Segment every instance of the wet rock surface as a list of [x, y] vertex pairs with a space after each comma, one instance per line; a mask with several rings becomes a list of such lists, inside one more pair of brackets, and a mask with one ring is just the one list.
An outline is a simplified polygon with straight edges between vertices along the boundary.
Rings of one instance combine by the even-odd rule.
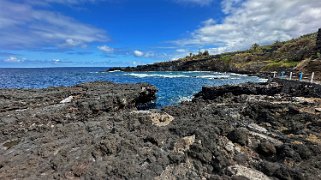
[[138, 110], [154, 98], [155, 88], [146, 84], [126, 85], [119, 85], [108, 83], [90, 83], [68, 88], [51, 88], [43, 90], [1, 90], [0, 97], [0, 179], [102, 179], [294, 179], [321, 179], [321, 113], [315, 110], [321, 107], [321, 99], [312, 95], [305, 96], [305, 88], [297, 90], [295, 96], [283, 90], [288, 86], [280, 81], [267, 84], [232, 86], [204, 89], [190, 102], [183, 102], [179, 106], [167, 107], [160, 110]]

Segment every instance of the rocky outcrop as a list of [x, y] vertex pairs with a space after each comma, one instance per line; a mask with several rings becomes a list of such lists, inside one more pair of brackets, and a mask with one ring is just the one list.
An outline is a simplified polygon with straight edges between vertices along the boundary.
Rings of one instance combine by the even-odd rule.
[[[102, 82], [85, 84], [64, 88], [53, 88], [38, 90], [22, 90], [4, 89], [0, 91], [0, 179], [320, 179], [321, 169], [321, 133], [320, 118], [321, 98], [308, 91], [309, 86], [297, 86], [280, 80], [276, 82], [256, 85], [246, 84], [239, 86], [227, 86], [216, 88], [204, 88], [192, 102], [184, 102], [178, 106], [172, 106], [157, 110], [138, 110], [136, 102], [146, 102], [154, 97], [155, 88], [147, 84], [120, 85]], [[288, 91], [291, 87], [296, 87], [296, 92]], [[316, 93], [319, 87], [315, 86]]]
[[321, 27], [318, 31], [316, 43], [316, 51], [321, 54]]
[[114, 68], [108, 70], [110, 71], [118, 70], [129, 71], [127, 72], [134, 71], [201, 71], [199, 70], [208, 71], [229, 71], [229, 66], [223, 62], [218, 60], [215, 60], [215, 58], [211, 56], [208, 57], [200, 60], [194, 61], [179, 61], [181, 60], [174, 61], [164, 62], [146, 65], [140, 65], [136, 67], [118, 68]]
[[264, 83], [258, 84], [245, 84], [237, 85], [233, 86], [229, 85], [217, 87], [203, 87], [201, 92], [197, 93], [195, 96], [196, 98], [201, 97], [207, 99], [214, 99], [218, 97], [230, 94], [235, 95], [240, 95], [244, 94], [251, 95], [249, 94], [256, 95], [263, 95], [274, 96], [278, 94], [285, 94], [289, 96], [300, 97], [314, 97], [321, 98], [321, 84], [312, 84], [308, 82], [303, 82], [292, 80], [294, 81], [274, 78], [269, 84]]

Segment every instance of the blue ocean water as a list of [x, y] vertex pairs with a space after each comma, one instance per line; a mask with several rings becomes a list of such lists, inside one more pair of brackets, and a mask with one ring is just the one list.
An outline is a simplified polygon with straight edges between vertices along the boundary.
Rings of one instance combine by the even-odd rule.
[[248, 82], [262, 82], [266, 80], [257, 77], [230, 73], [206, 72], [199, 72], [195, 71], [185, 72], [119, 72], [103, 72], [106, 68], [39, 68], [27, 69], [23, 68], [21, 69], [0, 69], [0, 88], [43, 88], [57, 86], [70, 86], [84, 82], [99, 81], [109, 81], [119, 83], [135, 83], [146, 82], [156, 86], [159, 90], [157, 94], [157, 106], [160, 107], [168, 105], [174, 105], [182, 101], [191, 99], [193, 95], [201, 90], [202, 86], [217, 86], [229, 84], [238, 84]]

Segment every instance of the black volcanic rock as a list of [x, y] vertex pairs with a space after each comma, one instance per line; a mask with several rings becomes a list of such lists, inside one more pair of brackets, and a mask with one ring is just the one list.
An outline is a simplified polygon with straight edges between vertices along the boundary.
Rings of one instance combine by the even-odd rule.
[[316, 43], [316, 51], [319, 53], [321, 53], [321, 27], [318, 31]]
[[229, 133], [227, 137], [233, 142], [235, 143], [239, 143], [240, 145], [244, 145], [243, 146], [248, 144], [248, 140], [249, 136], [248, 130], [245, 128], [238, 128]]
[[268, 142], [265, 141], [265, 142], [260, 143], [259, 147], [258, 148], [259, 152], [262, 154], [266, 156], [270, 156], [276, 154], [276, 149], [274, 145], [272, 143]]
[[[245, 84], [238, 86], [228, 86], [204, 89], [192, 102], [184, 102], [178, 106], [171, 106], [156, 110], [138, 110], [139, 106], [155, 98], [156, 87], [145, 84], [117, 84], [100, 82], [83, 84], [71, 87], [52, 88], [37, 90], [0, 89], [0, 179], [270, 179], [318, 179], [321, 172], [321, 128], [320, 124], [321, 114], [314, 109], [321, 106], [321, 99], [317, 93], [321, 89], [318, 85], [311, 88], [315, 93], [305, 90], [311, 87], [281, 80], [273, 83], [257, 84]], [[306, 95], [306, 97], [294, 97], [291, 95], [300, 96]], [[298, 87], [295, 92], [290, 89]]]

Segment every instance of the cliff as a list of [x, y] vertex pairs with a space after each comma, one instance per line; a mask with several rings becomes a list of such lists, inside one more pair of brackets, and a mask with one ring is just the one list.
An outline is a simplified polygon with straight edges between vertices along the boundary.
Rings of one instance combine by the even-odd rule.
[[173, 61], [162, 62], [134, 67], [120, 68], [115, 68], [111, 70], [120, 69], [126, 71], [202, 71], [211, 71], [230, 72], [254, 74], [275, 71], [302, 71], [308, 75], [312, 72], [316, 72], [316, 78], [321, 80], [321, 29], [316, 33], [308, 34], [292, 40], [281, 42], [278, 41], [270, 45], [261, 46], [255, 43], [250, 49], [244, 51], [230, 52], [217, 55], [210, 55], [206, 52], [196, 55], [192, 55]]

